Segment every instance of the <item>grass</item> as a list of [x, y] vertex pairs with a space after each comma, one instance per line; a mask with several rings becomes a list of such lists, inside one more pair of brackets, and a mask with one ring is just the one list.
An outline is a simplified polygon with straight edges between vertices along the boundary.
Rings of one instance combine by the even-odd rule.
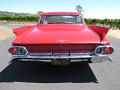
[[3, 24], [7, 25], [8, 24], [25, 24], [28, 25], [26, 24], [32, 25], [36, 25], [38, 23], [36, 22], [22, 22], [12, 21], [8, 22], [10, 21], [0, 21], [1, 26]]

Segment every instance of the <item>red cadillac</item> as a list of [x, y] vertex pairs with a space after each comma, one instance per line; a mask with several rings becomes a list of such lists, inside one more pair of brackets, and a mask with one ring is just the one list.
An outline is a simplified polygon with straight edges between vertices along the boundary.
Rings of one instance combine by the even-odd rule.
[[106, 60], [110, 60], [110, 59], [109, 55], [113, 53], [113, 49], [111, 45], [110, 47], [110, 43], [106, 37], [106, 35], [110, 28], [106, 27], [102, 27], [93, 25], [86, 25], [83, 18], [82, 14], [81, 14], [77, 12], [49, 12], [47, 13], [42, 13], [39, 18], [38, 23], [36, 26], [27, 26], [15, 29], [12, 31], [15, 33], [16, 37], [14, 41], [12, 42], [12, 46], [10, 47], [9, 52], [12, 56], [13, 59], [16, 59], [22, 61], [50, 61], [52, 64], [57, 65], [67, 65], [71, 63], [72, 62], [86, 62], [90, 63], [95, 62], [101, 62]]

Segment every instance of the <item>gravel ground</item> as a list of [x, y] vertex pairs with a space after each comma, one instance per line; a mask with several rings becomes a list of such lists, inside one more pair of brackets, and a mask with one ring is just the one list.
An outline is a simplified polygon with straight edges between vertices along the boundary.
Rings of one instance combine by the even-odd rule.
[[120, 30], [110, 30], [107, 35], [117, 39], [120, 39]]
[[13, 35], [12, 30], [3, 26], [4, 27], [0, 27], [0, 41], [4, 40], [10, 37], [14, 36], [14, 33]]

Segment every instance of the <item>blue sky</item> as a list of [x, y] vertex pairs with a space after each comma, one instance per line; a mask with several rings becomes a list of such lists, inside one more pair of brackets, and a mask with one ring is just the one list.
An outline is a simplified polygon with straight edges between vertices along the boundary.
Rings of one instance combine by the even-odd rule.
[[54, 11], [76, 11], [75, 9], [77, 4], [81, 5], [83, 8], [84, 9], [84, 13], [85, 17], [90, 18], [120, 18], [120, 0], [0, 0], [0, 10], [4, 11], [19, 12], [35, 13], [39, 11], [45, 11], [43, 12]]

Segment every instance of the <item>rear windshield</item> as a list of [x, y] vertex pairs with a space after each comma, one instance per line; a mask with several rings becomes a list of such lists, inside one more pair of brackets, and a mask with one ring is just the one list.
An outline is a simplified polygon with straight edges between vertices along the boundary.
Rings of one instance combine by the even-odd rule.
[[46, 16], [41, 16], [40, 23], [41, 24], [82, 24], [83, 22], [82, 21], [82, 17], [78, 15], [48, 15]]

